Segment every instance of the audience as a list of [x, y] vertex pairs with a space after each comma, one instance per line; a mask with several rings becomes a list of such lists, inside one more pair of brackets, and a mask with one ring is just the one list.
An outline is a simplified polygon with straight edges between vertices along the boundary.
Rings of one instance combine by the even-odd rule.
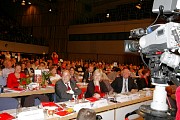
[[[86, 99], [88, 97], [94, 97], [98, 99], [102, 97], [107, 93], [112, 93], [113, 91], [119, 93], [130, 92], [138, 88], [138, 89], [142, 89], [146, 87], [150, 87], [151, 83], [149, 79], [150, 72], [145, 69], [146, 68], [140, 69], [140, 67], [139, 66], [123, 64], [117, 64], [116, 67], [113, 67], [114, 63], [110, 64], [103, 62], [95, 62], [87, 61], [87, 62], [82, 60], [78, 61], [70, 61], [64, 60], [58, 61], [58, 64], [52, 64], [54, 60], [47, 60], [46, 62], [44, 58], [34, 59], [30, 60], [26, 58], [21, 58], [21, 63], [23, 70], [24, 70], [22, 74], [25, 73], [26, 77], [33, 77], [34, 71], [34, 70], [38, 69], [42, 70], [49, 69], [50, 71], [49, 81], [50, 85], [51, 83], [55, 85], [55, 89], [57, 100], [57, 102], [71, 100], [75, 95], [79, 95], [82, 91], [76, 86], [76, 82], [79, 82], [80, 75], [84, 77], [83, 78], [84, 82], [88, 83], [87, 91], [85, 95]], [[8, 59], [2, 59], [4, 55], [1, 55], [1, 67], [4, 60], [4, 64], [5, 68], [1, 70], [0, 71], [2, 74], [1, 80], [3, 77], [4, 85], [5, 87], [6, 83], [6, 78], [7, 78], [9, 73], [10, 73], [16, 74], [17, 69], [14, 73], [14, 68], [16, 69], [17, 66], [12, 67], [12, 62], [14, 58]], [[133, 72], [133, 78], [135, 76], [134, 75], [138, 75], [138, 70], [139, 72], [140, 78], [141, 79], [137, 80], [138, 86], [136, 85], [130, 75], [132, 75], [131, 72]], [[17, 79], [20, 78], [13, 75], [17, 78], [15, 87], [18, 87], [18, 83]], [[31, 105], [27, 105], [27, 99], [26, 101], [26, 105], [24, 106], [32, 106], [33, 101], [32, 103], [31, 101]], [[8, 86], [12, 88], [12, 85], [9, 85], [10, 81], [9, 79], [8, 82]], [[66, 83], [70, 83], [69, 89]], [[34, 99], [33, 96], [32, 98], [28, 98], [30, 99]], [[130, 67], [131, 71], [128, 69]], [[80, 74], [75, 74], [77, 73], [82, 73]]]

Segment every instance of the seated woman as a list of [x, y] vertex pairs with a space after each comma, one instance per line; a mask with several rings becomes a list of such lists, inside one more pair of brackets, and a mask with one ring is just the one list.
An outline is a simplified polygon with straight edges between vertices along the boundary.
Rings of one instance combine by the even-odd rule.
[[93, 97], [94, 97], [98, 99], [102, 97], [104, 97], [105, 93], [109, 92], [108, 91], [108, 87], [107, 89], [105, 82], [104, 84], [104, 81], [101, 80], [102, 76], [102, 70], [100, 69], [96, 69], [93, 74], [93, 80], [89, 82], [85, 96], [86, 98]]
[[61, 77], [58, 73], [57, 75], [57, 67], [53, 65], [52, 65], [49, 70], [50, 70], [51, 76], [50, 74], [49, 81], [50, 79], [50, 84], [55, 85], [56, 82], [61, 79]]
[[24, 73], [21, 72], [21, 65], [20, 64], [16, 64], [15, 67], [15, 72], [14, 73], [10, 73], [8, 76], [7, 81], [7, 87], [10, 88], [18, 88], [20, 84], [19, 83], [19, 82], [21, 78], [25, 78], [26, 77]]
[[70, 71], [69, 69], [70, 73], [70, 77], [71, 76], [70, 80], [77, 82], [78, 82], [77, 75], [76, 76], [75, 71], [73, 67], [70, 67]]
[[102, 78], [101, 78], [105, 84], [108, 90], [108, 93], [111, 94], [112, 94], [114, 90], [113, 89], [111, 86], [110, 81], [111, 81], [104, 72], [103, 74], [102, 72]]
[[[19, 79], [27, 77], [26, 76], [25, 74], [21, 72], [21, 66], [20, 64], [16, 64], [15, 67], [15, 71], [14, 73], [10, 73], [8, 76], [7, 81], [7, 87], [12, 88], [18, 88], [20, 84], [19, 83]], [[21, 102], [22, 106], [26, 107], [30, 107], [34, 105], [35, 101], [36, 97], [37, 98], [42, 102], [42, 101], [44, 102], [48, 102], [49, 100], [49, 99], [46, 95], [34, 94], [36, 95], [31, 95], [26, 97], [22, 97], [21, 100]]]
[[142, 71], [142, 74], [141, 78], [137, 79], [137, 82], [136, 80], [138, 87], [138, 89], [141, 90], [144, 88], [148, 88], [152, 87], [150, 77], [150, 70], [149, 69], [145, 69]]

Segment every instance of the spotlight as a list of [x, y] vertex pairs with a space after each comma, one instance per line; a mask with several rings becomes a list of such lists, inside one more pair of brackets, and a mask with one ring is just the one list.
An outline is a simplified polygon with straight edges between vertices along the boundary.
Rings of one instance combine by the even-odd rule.
[[106, 18], [109, 18], [110, 16], [110, 14], [108, 12], [106, 15]]
[[31, 5], [31, 2], [29, 0], [28, 4]]
[[22, 1], [21, 5], [25, 5], [25, 0], [22, 0]]
[[49, 11], [50, 12], [53, 10], [50, 8]]
[[138, 9], [141, 9], [141, 4], [140, 3], [136, 5], [137, 10]]

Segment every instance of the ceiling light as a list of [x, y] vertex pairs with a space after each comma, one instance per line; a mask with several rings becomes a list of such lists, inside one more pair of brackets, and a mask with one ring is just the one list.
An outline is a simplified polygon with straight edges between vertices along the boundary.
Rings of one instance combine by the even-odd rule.
[[31, 2], [29, 0], [28, 4], [31, 5]]
[[108, 12], [106, 15], [106, 18], [109, 18], [110, 14]]
[[140, 3], [136, 5], [137, 10], [138, 9], [141, 9], [141, 4]]
[[25, 5], [25, 0], [22, 0], [22, 1], [21, 5]]

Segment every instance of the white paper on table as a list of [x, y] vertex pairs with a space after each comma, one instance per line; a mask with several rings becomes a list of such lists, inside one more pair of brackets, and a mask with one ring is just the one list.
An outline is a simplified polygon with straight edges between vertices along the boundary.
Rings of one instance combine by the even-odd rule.
[[121, 102], [125, 102], [129, 101], [129, 96], [127, 95], [119, 95], [116, 97], [116, 101]]
[[132, 100], [139, 99], [139, 94], [135, 93], [136, 94], [131, 94], [129, 95], [129, 99]]
[[44, 118], [44, 116], [43, 109], [36, 109], [38, 110], [34, 110], [22, 112], [18, 114], [18, 120], [43, 120]]
[[75, 104], [73, 108], [74, 110], [74, 111], [78, 112], [81, 108], [91, 108], [91, 106], [90, 102], [87, 102], [83, 103]]
[[101, 99], [99, 100], [94, 102], [93, 107], [93, 108], [97, 108], [105, 106], [109, 105], [108, 104], [108, 103], [107, 99]]

